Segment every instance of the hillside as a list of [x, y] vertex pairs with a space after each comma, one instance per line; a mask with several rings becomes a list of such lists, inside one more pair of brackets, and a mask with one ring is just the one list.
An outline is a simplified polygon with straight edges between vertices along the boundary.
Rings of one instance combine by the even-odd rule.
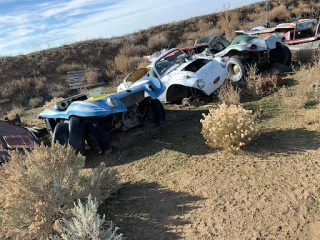
[[[114, 84], [134, 69], [140, 66], [145, 66], [146, 62], [141, 57], [163, 48], [188, 46], [193, 44], [194, 40], [199, 37], [224, 33], [230, 39], [234, 38], [234, 30], [249, 28], [259, 25], [265, 24], [266, 19], [265, 10], [265, 2], [258, 3], [229, 11], [230, 6], [224, 6], [223, 12], [193, 18], [187, 20], [155, 27], [117, 38], [92, 40], [73, 44], [56, 48], [13, 57], [0, 57], [0, 76], [1, 90], [0, 98], [10, 98], [15, 99], [15, 104], [28, 107], [30, 99], [38, 97], [43, 102], [52, 98], [69, 95], [65, 88], [67, 71], [95, 68], [101, 69], [108, 81]], [[289, 1], [277, 0], [269, 3], [268, 19], [271, 25], [284, 21], [289, 21], [302, 12], [307, 12], [316, 9], [320, 5], [309, 1]], [[6, 104], [3, 109], [11, 106], [13, 104]]]
[[[74, 155], [71, 148], [66, 153], [58, 144], [52, 147], [50, 134], [40, 139], [50, 146], [44, 152], [37, 150], [39, 155], [33, 155], [36, 150], [26, 154], [27, 158], [12, 158], [3, 169], [11, 170], [0, 176], [1, 186], [7, 186], [6, 194], [2, 194], [2, 208], [7, 207], [10, 211], [2, 211], [0, 235], [9, 238], [23, 239], [34, 238], [38, 232], [43, 232], [45, 236], [67, 230], [61, 227], [65, 217], [73, 218], [68, 207], [74, 204], [72, 197], [79, 198], [75, 193], [80, 192], [83, 201], [89, 192], [99, 195], [106, 194], [107, 198], [99, 201], [98, 217], [105, 216], [104, 228], [108, 227], [111, 220], [125, 239], [140, 240], [169, 240], [254, 239], [258, 240], [275, 239], [295, 239], [318, 240], [320, 235], [320, 156], [320, 78], [320, 60], [318, 56], [294, 71], [293, 75], [283, 78], [287, 85], [279, 87], [275, 84], [265, 91], [261, 75], [248, 71], [247, 86], [249, 91], [250, 77], [257, 81], [257, 92], [239, 92], [231, 86], [226, 94], [239, 101], [235, 103], [252, 117], [252, 124], [257, 132], [250, 142], [235, 154], [207, 145], [201, 121], [210, 110], [218, 109], [222, 100], [214, 98], [198, 107], [164, 104], [166, 119], [164, 124], [157, 127], [146, 124], [132, 129], [113, 129], [106, 133], [112, 144], [112, 152], [101, 155], [87, 146], [86, 157]], [[155, 27], [118, 38], [87, 41], [22, 56], [1, 58], [1, 97], [11, 97], [15, 105], [14, 110], [23, 112], [22, 123], [44, 127], [44, 121], [36, 118], [43, 109], [51, 108], [53, 103], [41, 106], [46, 100], [75, 93], [66, 91], [66, 72], [73, 70], [100, 68], [113, 86], [105, 87], [106, 92], [113, 92], [118, 81], [133, 69], [146, 64], [141, 56], [166, 47], [191, 45], [194, 39], [201, 36], [223, 33], [231, 40], [234, 36], [234, 29], [249, 28], [265, 23], [265, 1], [234, 10], [213, 14]], [[289, 1], [280, 0], [271, 2], [268, 18], [272, 26], [281, 21], [289, 21], [301, 12], [310, 10], [310, 6], [319, 9], [320, 5], [310, 1]], [[230, 136], [236, 132], [245, 132], [242, 122], [243, 116], [236, 112], [233, 119], [226, 121], [219, 119], [210, 129], [213, 133], [218, 129], [229, 130], [228, 125], [232, 125]], [[90, 226], [92, 220], [99, 221], [96, 215], [81, 209], [81, 221], [70, 227], [78, 235], [92, 227], [99, 234], [99, 225]], [[29, 100], [36, 98], [40, 101], [29, 110], [19, 109], [18, 104], [30, 108]], [[219, 141], [229, 136], [229, 131], [222, 132]], [[0, 108], [4, 111], [14, 106], [10, 103]], [[111, 174], [107, 177], [102, 176], [105, 170]], [[65, 122], [67, 135], [71, 129]], [[78, 239], [89, 239], [86, 234]], [[119, 178], [119, 187], [115, 177], [116, 173]], [[54, 149], [58, 152], [51, 152], [47, 150]]]

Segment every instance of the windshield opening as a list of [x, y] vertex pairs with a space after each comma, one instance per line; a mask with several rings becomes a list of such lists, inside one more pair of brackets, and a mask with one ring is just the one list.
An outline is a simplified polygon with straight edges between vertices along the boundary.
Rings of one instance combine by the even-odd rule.
[[169, 68], [179, 62], [178, 56], [185, 55], [183, 51], [177, 49], [177, 50], [174, 51], [165, 56], [161, 59], [155, 64], [155, 68], [159, 75], [163, 75]]

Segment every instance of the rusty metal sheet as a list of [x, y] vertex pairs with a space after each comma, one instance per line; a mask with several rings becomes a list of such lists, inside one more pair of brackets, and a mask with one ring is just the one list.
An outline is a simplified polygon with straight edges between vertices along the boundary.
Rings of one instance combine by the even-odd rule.
[[27, 129], [23, 127], [15, 125], [13, 125], [5, 121], [0, 121], [0, 151], [4, 151], [8, 149], [17, 149], [15, 148], [21, 149], [19, 148], [26, 149], [31, 149], [35, 146], [33, 145], [38, 142], [37, 138]]
[[14, 136], [10, 135], [11, 136], [5, 136], [3, 137], [7, 146], [11, 149], [20, 148], [24, 149], [27, 148], [27, 149], [30, 148], [30, 149], [34, 147], [34, 141], [30, 136], [24, 135], [18, 135]]

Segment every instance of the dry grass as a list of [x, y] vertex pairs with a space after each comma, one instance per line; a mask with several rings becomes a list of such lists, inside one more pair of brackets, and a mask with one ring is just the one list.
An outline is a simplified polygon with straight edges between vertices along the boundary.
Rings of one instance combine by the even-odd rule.
[[69, 71], [75, 71], [80, 70], [87, 69], [87, 65], [86, 64], [70, 63], [72, 64], [64, 63], [60, 65], [56, 68], [56, 71], [59, 73], [67, 73]]
[[39, 107], [42, 103], [43, 102], [43, 98], [41, 97], [35, 97], [37, 98], [32, 98], [29, 100], [29, 104], [32, 108]]
[[226, 5], [224, 4], [223, 10], [218, 22], [217, 21], [217, 25], [225, 34], [227, 39], [231, 41], [235, 38], [236, 34], [235, 35], [235, 30], [238, 30], [240, 26], [240, 22], [238, 13], [235, 11], [230, 11], [230, 4]]
[[68, 92], [68, 88], [65, 87], [67, 86], [60, 84], [56, 84], [52, 83], [54, 84], [48, 84], [48, 87], [47, 85], [49, 95], [53, 98], [57, 98], [66, 96], [67, 92]]
[[284, 107], [293, 109], [297, 109], [302, 108], [309, 104], [315, 104], [319, 103], [320, 97], [320, 90], [319, 92], [320, 80], [319, 80], [313, 76], [318, 76], [320, 73], [319, 69], [320, 65], [319, 57], [314, 63], [314, 65], [312, 66], [303, 67], [298, 73], [297, 71], [297, 77], [303, 79], [303, 81], [300, 81], [298, 85], [292, 88], [284, 88], [280, 89], [279, 94], [280, 100]]
[[268, 76], [263, 76], [259, 73], [257, 68], [256, 65], [253, 65], [249, 67], [248, 71], [248, 75], [246, 79], [247, 87], [250, 93], [254, 96], [258, 97], [262, 97], [273, 92], [277, 89], [277, 79], [276, 77]]
[[197, 38], [209, 36], [213, 36], [220, 35], [224, 32], [221, 29], [217, 28], [213, 28], [211, 29], [206, 31], [200, 30], [196, 31], [184, 32], [181, 38], [183, 41], [187, 41], [189, 42], [188, 45], [184, 45], [184, 47], [187, 46], [192, 46], [194, 42]]
[[164, 49], [162, 48], [167, 48], [167, 46], [169, 42], [168, 38], [168, 34], [166, 33], [161, 33], [154, 35], [150, 37], [149, 37], [147, 46], [149, 46], [147, 47], [153, 51], [158, 50]]
[[229, 82], [225, 82], [225, 83], [219, 90], [218, 97], [220, 101], [225, 103], [228, 105], [239, 105], [240, 103], [241, 93], [241, 89], [235, 87], [228, 81]]
[[117, 84], [119, 79], [123, 78], [124, 77], [142, 64], [145, 65], [146, 63], [144, 59], [140, 57], [129, 57], [125, 55], [117, 55], [114, 60], [115, 61], [107, 60], [106, 62], [107, 68], [106, 73], [107, 77]]
[[279, 6], [272, 9], [269, 14], [269, 21], [277, 22], [281, 22], [286, 21], [290, 19], [290, 13], [285, 5], [281, 4], [283, 5], [279, 5]]

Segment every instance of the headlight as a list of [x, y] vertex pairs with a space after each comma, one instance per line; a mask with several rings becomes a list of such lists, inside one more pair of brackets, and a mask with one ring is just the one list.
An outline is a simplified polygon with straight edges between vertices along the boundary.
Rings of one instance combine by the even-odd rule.
[[205, 81], [202, 79], [198, 79], [197, 81], [197, 85], [199, 89], [203, 89], [205, 86]]
[[226, 67], [227, 59], [223, 57], [223, 59], [222, 57], [220, 63], [223, 68], [225, 68]]
[[114, 108], [118, 108], [119, 106], [119, 104], [115, 98], [111, 97], [107, 99], [107, 103], [109, 107]]

